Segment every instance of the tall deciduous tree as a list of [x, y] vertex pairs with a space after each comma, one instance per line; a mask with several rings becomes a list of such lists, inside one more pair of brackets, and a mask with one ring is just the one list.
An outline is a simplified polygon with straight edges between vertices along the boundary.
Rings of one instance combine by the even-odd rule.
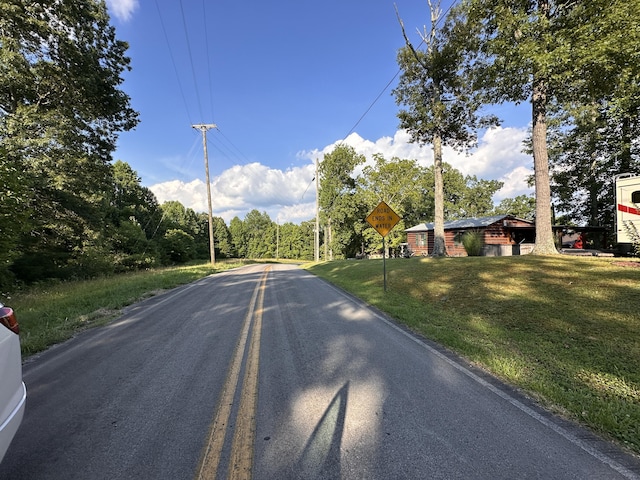
[[432, 144], [434, 154], [434, 188], [435, 196], [434, 246], [433, 255], [440, 256], [446, 255], [444, 233], [444, 189], [442, 171], [442, 145], [465, 149], [475, 144], [477, 140], [476, 129], [493, 125], [496, 121], [495, 117], [478, 115], [480, 103], [460, 73], [464, 65], [463, 51], [458, 44], [450, 41], [450, 25], [440, 31], [437, 24], [443, 19], [439, 1], [428, 0], [430, 11], [430, 28], [425, 27], [422, 36], [422, 41], [426, 46], [425, 50], [416, 49], [408, 38], [400, 19], [406, 46], [398, 53], [398, 62], [402, 71], [399, 84], [394, 91], [397, 104], [407, 109], [399, 111], [400, 127], [406, 129], [411, 135], [412, 140], [422, 145]]
[[578, 74], [579, 81], [572, 84], [569, 92], [555, 101], [553, 113], [555, 123], [550, 131], [550, 156], [552, 191], [558, 208], [570, 221], [608, 227], [609, 232], [614, 232], [615, 204], [612, 180], [616, 174], [640, 171], [640, 146], [636, 140], [640, 135], [640, 51], [637, 47], [640, 42], [640, 31], [637, 27], [640, 14], [640, 2], [623, 0], [596, 1], [582, 2], [573, 8], [572, 15], [586, 20], [577, 23], [569, 33], [571, 45], [585, 45], [584, 38], [594, 39], [586, 47], [578, 48], [579, 55], [573, 55], [572, 62], [577, 70], [586, 74]]
[[352, 147], [340, 143], [331, 153], [325, 155], [319, 166], [319, 203], [321, 214], [325, 227], [325, 240], [330, 250], [328, 259], [332, 259], [333, 253], [343, 258], [357, 253], [361, 242], [361, 234], [364, 227], [366, 215], [364, 211], [362, 202], [357, 198], [358, 195], [354, 169], [365, 162], [365, 157], [356, 153]]
[[572, 102], [588, 105], [596, 98], [603, 98], [602, 94], [619, 86], [620, 68], [637, 56], [637, 42], [631, 42], [617, 51], [626, 32], [616, 26], [616, 19], [630, 18], [622, 24], [630, 28], [630, 35], [637, 40], [637, 24], [638, 2], [599, 0], [582, 1], [566, 0], [463, 0], [456, 12], [457, 19], [465, 26], [460, 28], [473, 59], [471, 63], [475, 86], [483, 92], [487, 100], [494, 103], [530, 101], [532, 110], [532, 147], [534, 166], [536, 206], [536, 243], [533, 254], [557, 254], [553, 237], [548, 144], [547, 140], [549, 113], [553, 105], [567, 105]]
[[232, 251], [235, 256], [239, 258], [247, 258], [248, 248], [248, 242], [243, 221], [239, 217], [235, 216], [230, 222], [229, 229], [232, 246]]
[[30, 215], [30, 221], [17, 225], [24, 235], [21, 239], [23, 249], [32, 259], [21, 263], [41, 270], [45, 263], [49, 264], [45, 276], [68, 271], [68, 262], [82, 263], [80, 259], [86, 251], [100, 249], [105, 208], [111, 186], [110, 161], [118, 133], [134, 127], [138, 116], [130, 107], [130, 99], [120, 88], [123, 72], [129, 68], [129, 60], [125, 55], [127, 44], [116, 39], [104, 2], [94, 0], [26, 2], [19, 0], [5, 0], [0, 3], [0, 140], [5, 164], [18, 167], [22, 174], [21, 188], [29, 191], [29, 202], [24, 206]]
[[261, 213], [257, 210], [253, 208], [245, 217], [243, 224], [243, 231], [247, 247], [246, 258], [275, 258], [276, 242], [276, 225], [265, 211]]

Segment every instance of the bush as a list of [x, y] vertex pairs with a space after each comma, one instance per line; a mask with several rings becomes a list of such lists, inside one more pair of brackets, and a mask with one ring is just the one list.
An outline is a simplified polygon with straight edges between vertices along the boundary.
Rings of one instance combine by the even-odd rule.
[[468, 256], [481, 256], [483, 251], [484, 243], [483, 233], [479, 231], [468, 231], [463, 235], [462, 239], [462, 243]]
[[633, 248], [635, 255], [640, 255], [640, 233], [638, 229], [634, 223], [630, 221], [623, 221], [623, 227], [628, 236], [631, 238]]

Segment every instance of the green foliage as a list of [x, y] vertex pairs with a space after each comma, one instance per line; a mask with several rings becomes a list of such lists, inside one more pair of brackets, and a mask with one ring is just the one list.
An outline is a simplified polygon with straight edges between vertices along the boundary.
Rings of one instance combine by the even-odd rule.
[[137, 114], [130, 108], [129, 98], [120, 88], [123, 72], [129, 68], [129, 59], [125, 56], [126, 44], [116, 39], [104, 2], [81, 0], [74, 2], [26, 2], [7, 0], [0, 3], [0, 143], [2, 180], [2, 211], [11, 215], [12, 235], [17, 241], [5, 240], [0, 270], [9, 268], [19, 280], [30, 281], [51, 277], [68, 278], [90, 276], [100, 263], [94, 260], [109, 255], [110, 249], [106, 236], [111, 214], [111, 156], [119, 132], [133, 128], [137, 122]]
[[[640, 257], [640, 232], [636, 224], [630, 221], [623, 221], [623, 228], [627, 235], [628, 235], [632, 242], [633, 249], [636, 255]], [[638, 208], [638, 205], [635, 206]]]
[[481, 231], [468, 231], [463, 234], [462, 239], [462, 243], [465, 250], [468, 256], [481, 256], [483, 252], [484, 244], [484, 233]]
[[279, 227], [278, 253], [277, 258], [286, 259], [296, 259], [312, 261], [314, 257], [314, 228], [315, 224], [311, 220], [298, 225], [291, 223], [285, 223]]
[[193, 259], [195, 255], [195, 244], [192, 236], [180, 229], [169, 229], [165, 234], [163, 240], [163, 250], [171, 262], [180, 263], [185, 263], [188, 261]]
[[265, 211], [261, 213], [255, 209], [246, 214], [243, 224], [242, 233], [243, 237], [242, 241], [246, 246], [246, 258], [258, 259], [263, 258], [275, 258], [276, 252], [276, 226]]
[[[231, 234], [223, 219], [219, 217], [213, 217], [214, 245], [216, 253], [216, 258], [230, 258], [234, 256], [233, 251]], [[196, 244], [200, 251], [203, 237], [206, 231], [207, 246], [208, 244], [208, 219], [206, 214], [200, 214], [200, 234], [196, 235]], [[201, 253], [199, 253], [198, 258], [203, 258]]]
[[241, 219], [237, 216], [232, 219], [230, 223], [229, 230], [230, 235], [232, 244], [232, 250], [235, 256], [239, 258], [248, 258], [247, 255], [248, 251], [247, 244], [247, 240], [245, 234], [244, 225]]
[[507, 198], [502, 200], [499, 205], [496, 206], [493, 214], [498, 215], [498, 214], [511, 215], [515, 216], [515, 217], [531, 221], [535, 219], [535, 198], [527, 195], [520, 195], [514, 198]]
[[[364, 167], [362, 175], [358, 180], [358, 187], [362, 192], [360, 196], [365, 203], [367, 212], [371, 211], [382, 201], [386, 202], [403, 220], [389, 234], [385, 240], [387, 247], [393, 248], [406, 240], [405, 227], [418, 223], [419, 219], [412, 221], [413, 215], [419, 205], [425, 189], [425, 170], [419, 166], [415, 160], [400, 159], [395, 157], [387, 161], [380, 153], [373, 156], [375, 164]], [[373, 228], [367, 227], [362, 234], [367, 247], [365, 253], [373, 253], [382, 249], [382, 239]]]
[[615, 174], [634, 170], [638, 166], [637, 143], [633, 140], [639, 134], [640, 88], [640, 56], [637, 46], [640, 41], [637, 19], [640, 14], [640, 2], [628, 0], [576, 2], [546, 0], [506, 1], [466, 0], [452, 10], [451, 23], [457, 32], [454, 38], [468, 53], [467, 74], [486, 102], [493, 103], [531, 101], [533, 120], [531, 145], [534, 161], [536, 193], [536, 253], [552, 253], [551, 212], [551, 192], [556, 198], [558, 207], [576, 222], [612, 226], [613, 191], [611, 179]]
[[490, 127], [497, 124], [497, 117], [489, 115], [483, 116], [478, 113], [482, 104], [481, 99], [467, 76], [463, 75], [466, 60], [464, 44], [455, 41], [460, 35], [457, 29], [462, 23], [448, 22], [444, 28], [438, 29], [441, 13], [439, 1], [435, 5], [429, 2], [431, 13], [431, 27], [429, 33], [425, 30], [421, 38], [426, 50], [416, 49], [409, 40], [401, 22], [406, 46], [399, 51], [397, 59], [402, 72], [398, 86], [394, 91], [397, 104], [404, 108], [398, 114], [400, 126], [410, 133], [412, 141], [421, 145], [432, 144], [434, 156], [434, 240], [433, 255], [445, 256], [444, 222], [445, 214], [442, 145], [464, 150], [476, 144], [477, 138], [477, 129]]
[[321, 211], [321, 219], [326, 227], [325, 236], [329, 251], [329, 259], [338, 258], [347, 258], [355, 255], [360, 250], [362, 243], [362, 233], [365, 227], [365, 219], [367, 214], [361, 193], [357, 188], [357, 181], [355, 175], [355, 168], [365, 162], [365, 156], [356, 154], [354, 148], [340, 143], [331, 153], [326, 154], [319, 166], [320, 185], [319, 204]]

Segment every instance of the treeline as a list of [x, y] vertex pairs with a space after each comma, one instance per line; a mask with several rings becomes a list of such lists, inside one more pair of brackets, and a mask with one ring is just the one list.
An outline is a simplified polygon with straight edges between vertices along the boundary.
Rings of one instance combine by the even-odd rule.
[[[0, 288], [16, 282], [28, 283], [50, 279], [81, 278], [209, 258], [208, 222], [206, 216], [196, 213], [175, 201], [160, 205], [151, 191], [142, 186], [136, 173], [127, 163], [111, 161], [118, 134], [134, 128], [138, 122], [138, 113], [131, 108], [130, 98], [121, 88], [123, 72], [130, 69], [126, 42], [117, 39], [104, 2], [92, 0], [52, 2], [28, 2], [9, 0], [0, 2], [0, 168]], [[234, 219], [229, 228], [220, 217], [214, 220], [216, 256], [264, 257], [277, 255], [311, 259], [312, 240], [307, 240], [309, 226], [276, 225], [265, 215], [254, 210], [243, 221]], [[282, 234], [282, 246], [277, 246]]]
[[[93, 192], [93, 202], [87, 202], [77, 197], [74, 191], [59, 192], [66, 201], [53, 216], [39, 216], [52, 211], [50, 206], [39, 211], [34, 209], [29, 218], [24, 219], [28, 224], [19, 225], [16, 219], [8, 219], [16, 228], [14, 237], [0, 253], [2, 286], [17, 282], [30, 283], [53, 279], [79, 279], [194, 261], [210, 259], [207, 213], [198, 213], [175, 200], [159, 204], [153, 192], [143, 186], [136, 172], [126, 162], [118, 161], [108, 167], [106, 178], [109, 188]], [[267, 214], [252, 210], [242, 220], [236, 217], [227, 225], [221, 217], [213, 217], [214, 242], [216, 258], [289, 258], [307, 260], [313, 260], [313, 222], [277, 225]], [[93, 183], [91, 176], [83, 176], [79, 181]]]
[[[61, 199], [55, 212], [50, 204], [41, 210], [34, 208], [22, 227], [22, 235], [17, 228], [11, 247], [0, 252], [3, 268], [1, 275], [4, 287], [15, 281], [29, 283], [52, 279], [78, 279], [209, 259], [208, 216], [174, 201], [159, 204], [153, 192], [143, 186], [137, 173], [125, 162], [117, 161], [108, 167], [103, 183], [109, 187], [92, 191], [92, 201], [85, 201], [72, 190], [59, 193]], [[339, 146], [321, 162], [320, 201], [322, 207], [320, 241], [320, 258], [325, 259], [352, 257], [359, 253], [373, 253], [381, 249], [381, 238], [366, 222], [365, 218], [383, 196], [403, 219], [388, 237], [388, 244], [392, 249], [405, 240], [404, 228], [433, 217], [432, 168], [420, 167], [415, 160], [387, 159], [380, 155], [375, 157], [375, 164], [365, 167], [358, 176], [354, 171], [366, 160], [349, 146]], [[314, 219], [299, 224], [274, 222], [265, 211], [252, 210], [242, 219], [234, 217], [228, 226], [220, 216], [212, 218], [216, 258], [272, 258], [310, 260], [314, 258]], [[491, 198], [503, 183], [493, 180], [480, 180], [473, 176], [465, 176], [449, 165], [445, 165], [447, 218], [455, 218], [510, 213], [526, 218], [533, 216], [533, 198], [524, 196], [504, 201], [496, 208]], [[95, 180], [85, 171], [78, 182], [94, 184]]]

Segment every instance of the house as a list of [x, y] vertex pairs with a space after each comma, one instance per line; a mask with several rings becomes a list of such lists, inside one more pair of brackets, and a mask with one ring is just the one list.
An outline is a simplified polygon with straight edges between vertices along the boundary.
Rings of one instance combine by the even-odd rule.
[[[450, 256], [466, 256], [467, 254], [462, 243], [462, 236], [469, 231], [478, 231], [483, 233], [484, 245], [484, 255], [494, 256], [518, 255], [532, 252], [535, 240], [535, 226], [534, 222], [518, 218], [511, 215], [499, 215], [487, 217], [466, 219], [444, 222], [446, 252]], [[405, 230], [407, 234], [407, 244], [414, 255], [427, 255], [433, 253], [434, 243], [434, 223], [423, 223]]]

